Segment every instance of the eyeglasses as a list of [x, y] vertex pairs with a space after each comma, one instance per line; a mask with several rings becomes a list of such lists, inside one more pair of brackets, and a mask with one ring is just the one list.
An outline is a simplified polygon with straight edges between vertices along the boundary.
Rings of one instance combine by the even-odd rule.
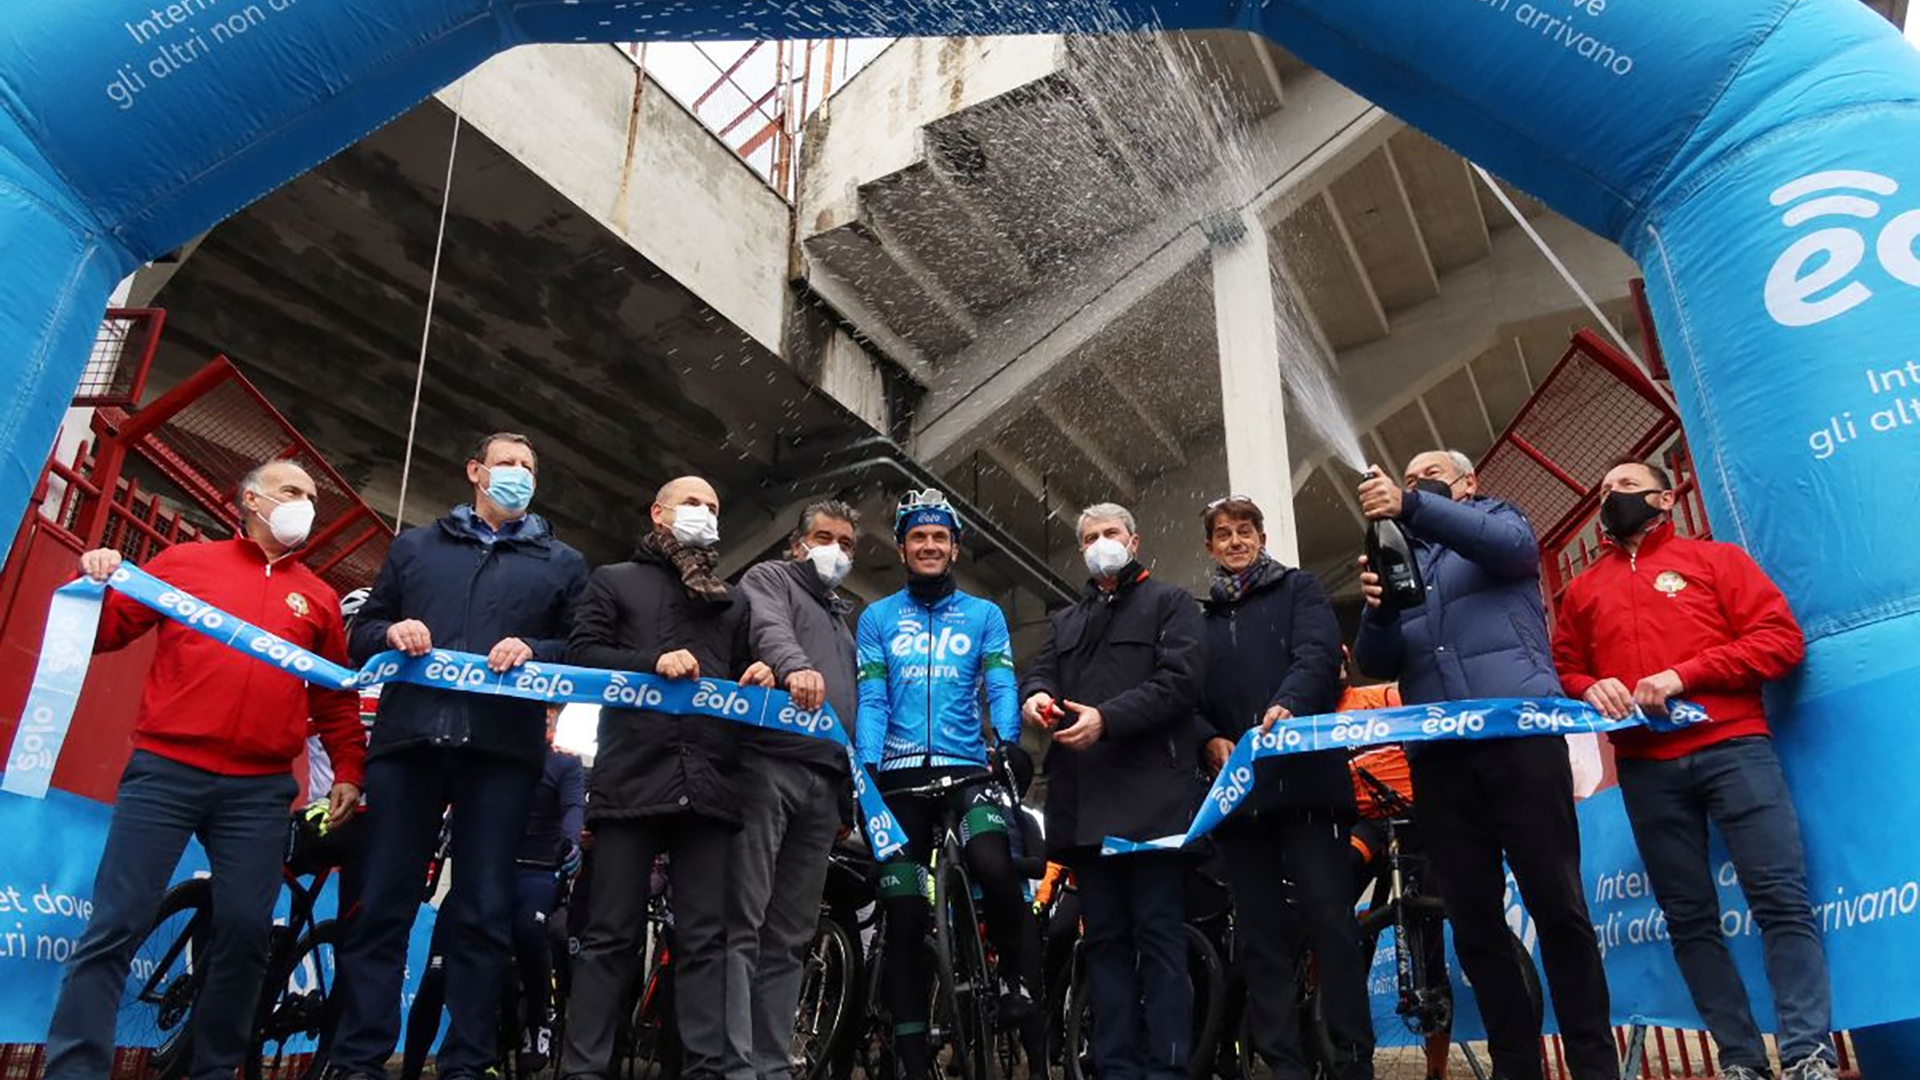
[[1230, 494], [1210, 501], [1204, 508], [1203, 513], [1210, 513], [1230, 503], [1247, 503], [1251, 504], [1255, 501], [1249, 496], [1242, 494]]
[[931, 507], [950, 508], [948, 500], [940, 490], [930, 488], [921, 490], [910, 490], [903, 495], [897, 508], [902, 512]]

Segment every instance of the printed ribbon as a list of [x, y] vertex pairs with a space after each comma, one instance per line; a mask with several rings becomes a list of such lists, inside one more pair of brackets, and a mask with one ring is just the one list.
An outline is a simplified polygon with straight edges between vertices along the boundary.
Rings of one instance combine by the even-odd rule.
[[[307, 682], [335, 689], [357, 689], [392, 683], [561, 704], [582, 704], [638, 709], [673, 715], [697, 715], [829, 740], [853, 753], [847, 731], [827, 703], [812, 711], [796, 708], [788, 693], [715, 679], [669, 680], [650, 673], [614, 671], [531, 661], [499, 674], [489, 669], [484, 656], [439, 648], [416, 658], [397, 651], [381, 652], [356, 671], [330, 661], [175, 588], [132, 565], [123, 563], [105, 584], [84, 578], [56, 589], [29, 697], [0, 782], [0, 790], [44, 799], [90, 663], [105, 585], [200, 633]], [[856, 761], [851, 771], [870, 849], [883, 861], [902, 848], [904, 833]]]
[[1608, 732], [1643, 726], [1659, 731], [1669, 731], [1709, 721], [1702, 706], [1678, 699], [1670, 701], [1666, 717], [1637, 713], [1620, 720], [1608, 719], [1584, 702], [1563, 698], [1537, 699], [1482, 699], [1317, 715], [1283, 720], [1267, 731], [1252, 727], [1238, 740], [1185, 834], [1141, 841], [1108, 836], [1102, 844], [1103, 856], [1185, 848], [1214, 829], [1242, 804], [1254, 788], [1254, 762], [1270, 758], [1329, 749], [1352, 750], [1385, 744]]

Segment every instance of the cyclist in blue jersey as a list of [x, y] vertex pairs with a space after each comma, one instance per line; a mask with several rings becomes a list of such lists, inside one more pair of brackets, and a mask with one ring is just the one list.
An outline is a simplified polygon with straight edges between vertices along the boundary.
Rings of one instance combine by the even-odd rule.
[[[859, 620], [857, 636], [859, 709], [855, 727], [858, 763], [873, 773], [905, 835], [905, 848], [880, 868], [879, 895], [887, 913], [885, 993], [895, 1025], [893, 1045], [901, 1080], [926, 1080], [928, 1069], [927, 1025], [930, 979], [923, 942], [928, 929], [927, 868], [936, 823], [945, 812], [958, 816], [970, 869], [982, 892], [989, 935], [1000, 959], [1002, 1016], [1015, 1023], [1036, 1019], [1037, 933], [1009, 847], [1010, 801], [990, 778], [1001, 775], [1000, 762], [1031, 770], [1018, 743], [1020, 724], [1009, 632], [1004, 615], [992, 602], [957, 591], [952, 573], [962, 529], [960, 518], [939, 491], [909, 492], [896, 513], [895, 535], [908, 576], [907, 587], [870, 605]], [[953, 790], [951, 805], [903, 793], [944, 776], [980, 778]], [[989, 718], [996, 738], [990, 750], [984, 729]]]

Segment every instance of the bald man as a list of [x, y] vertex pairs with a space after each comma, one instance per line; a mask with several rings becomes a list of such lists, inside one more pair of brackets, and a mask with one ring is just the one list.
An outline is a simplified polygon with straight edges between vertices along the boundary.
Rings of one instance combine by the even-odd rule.
[[[595, 766], [591, 773], [587, 820], [593, 835], [594, 872], [587, 926], [576, 958], [559, 1076], [610, 1077], [620, 1015], [641, 960], [651, 870], [659, 854], [669, 854], [674, 906], [674, 996], [685, 1080], [719, 1080], [726, 1060], [726, 927], [731, 839], [740, 826], [739, 727], [707, 716], [675, 716], [637, 708], [601, 709]], [[578, 605], [568, 649], [571, 662], [597, 668], [654, 673], [666, 679], [721, 679], [771, 687], [772, 671], [751, 657], [748, 601], [717, 576], [719, 496], [701, 477], [681, 477], [661, 487], [631, 559], [595, 570]]]
[[[1570, 762], [1563, 738], [1549, 735], [1409, 745], [1417, 817], [1427, 841], [1461, 965], [1474, 988], [1488, 1034], [1494, 1074], [1507, 1080], [1544, 1080], [1540, 1005], [1523, 979], [1506, 919], [1504, 862], [1511, 867], [1537, 935], [1573, 1080], [1614, 1080], [1620, 1069], [1609, 1026], [1609, 993], [1583, 891]], [[1384, 606], [1380, 578], [1361, 560], [1364, 612], [1354, 660], [1365, 674], [1398, 680], [1407, 705], [1469, 699], [1560, 696], [1561, 688], [1551, 659], [1539, 575], [1539, 545], [1528, 520], [1517, 506], [1481, 494], [1472, 461], [1456, 450], [1435, 450], [1413, 457], [1399, 483], [1377, 473], [1358, 490], [1361, 509], [1369, 519], [1395, 519], [1409, 537], [1425, 588], [1423, 603], [1395, 611]]]

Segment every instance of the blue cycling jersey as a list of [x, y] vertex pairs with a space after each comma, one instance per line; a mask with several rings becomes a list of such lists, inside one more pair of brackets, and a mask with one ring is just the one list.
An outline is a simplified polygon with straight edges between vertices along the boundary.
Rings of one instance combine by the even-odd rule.
[[903, 590], [873, 603], [863, 613], [858, 623], [859, 703], [856, 730], [857, 763], [885, 770], [926, 766], [982, 766], [987, 761], [982, 719], [982, 697], [1000, 740], [1017, 743], [1019, 732], [1018, 704], [1009, 633], [1004, 613], [992, 602], [956, 591], [928, 607]]

